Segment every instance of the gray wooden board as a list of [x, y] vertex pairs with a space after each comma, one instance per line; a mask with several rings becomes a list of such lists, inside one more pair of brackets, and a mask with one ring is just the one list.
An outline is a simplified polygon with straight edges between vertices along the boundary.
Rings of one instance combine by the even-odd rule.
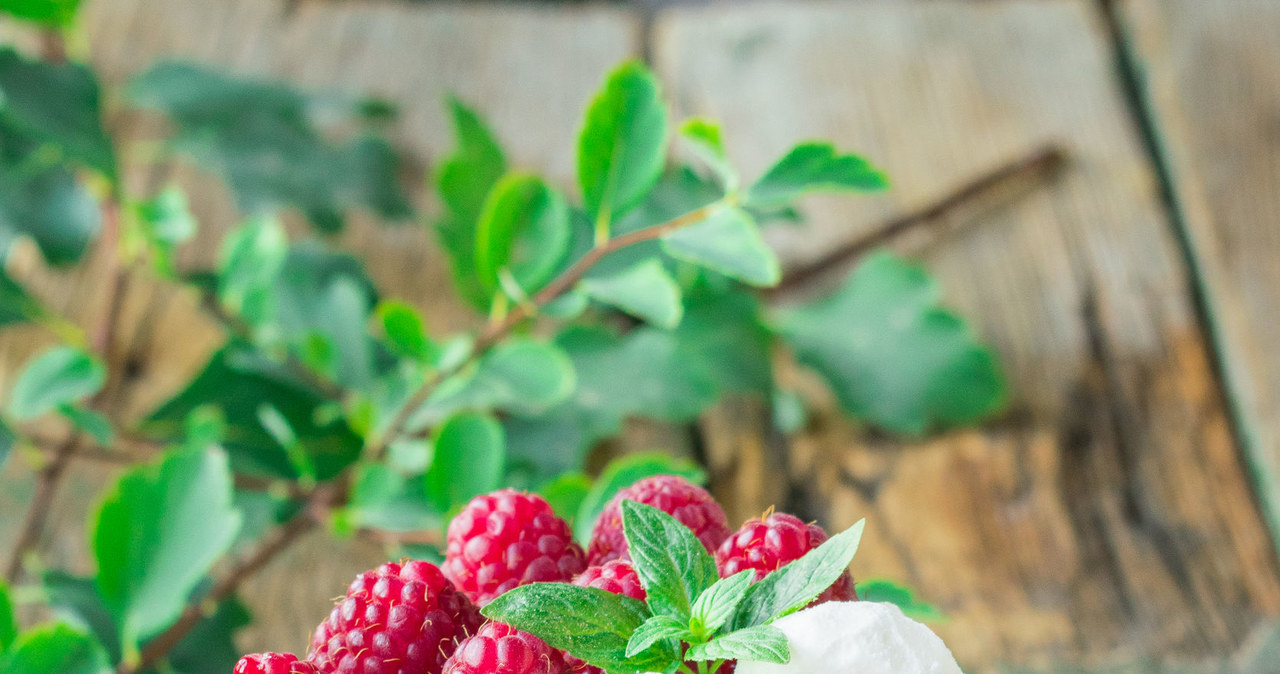
[[947, 298], [998, 348], [1017, 393], [1014, 410], [982, 432], [958, 432], [913, 447], [869, 436], [826, 413], [790, 448], [786, 486], [769, 470], [740, 474], [738, 491], [801, 494], [791, 502], [836, 529], [864, 516], [870, 521], [854, 572], [904, 580], [951, 617], [938, 627], [965, 665], [984, 671], [1000, 663], [1044, 668], [1052, 663], [1190, 659], [1233, 652], [1252, 626], [1280, 610], [1280, 591], [1270, 539], [1256, 511], [1201, 331], [1187, 296], [1188, 277], [1155, 194], [1155, 182], [1113, 75], [1110, 48], [1094, 2], [1059, 0], [973, 3], [774, 3], [672, 10], [658, 16], [652, 52], [677, 112], [721, 119], [731, 157], [753, 176], [800, 138], [832, 138], [843, 148], [860, 151], [886, 168], [895, 186], [884, 197], [813, 199], [807, 228], [775, 232], [775, 241], [791, 260], [810, 259], [894, 211], [921, 205], [961, 181], [1054, 139], [1067, 145], [1072, 163], [1060, 182], [971, 226], [929, 250], [923, 258], [942, 281]]

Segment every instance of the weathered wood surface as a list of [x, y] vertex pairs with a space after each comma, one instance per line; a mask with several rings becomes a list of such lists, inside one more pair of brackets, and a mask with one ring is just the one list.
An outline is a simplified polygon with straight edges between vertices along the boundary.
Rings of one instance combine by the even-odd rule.
[[[791, 504], [839, 528], [864, 515], [870, 524], [855, 570], [902, 579], [942, 606], [952, 619], [940, 628], [962, 661], [982, 669], [998, 662], [1042, 667], [1052, 661], [1095, 663], [1145, 655], [1167, 660], [1231, 652], [1256, 623], [1280, 610], [1280, 594], [1271, 544], [1255, 510], [1202, 332], [1187, 296], [1188, 278], [1155, 192], [1155, 181], [1113, 76], [1110, 47], [1093, 2], [1054, 2], [789, 4], [675, 10], [658, 17], [652, 54], [678, 112], [722, 119], [731, 156], [751, 174], [800, 137], [831, 138], [882, 163], [896, 184], [885, 197], [857, 201], [826, 199], [811, 203], [812, 225], [799, 232], [778, 232], [778, 244], [792, 261], [812, 258], [895, 210], [917, 206], [962, 179], [1021, 154], [1048, 138], [1066, 144], [1072, 163], [1056, 186], [982, 219], [925, 254], [950, 299], [998, 347], [1018, 395], [1014, 410], [983, 432], [955, 433], [914, 447], [868, 437], [828, 414], [790, 448], [786, 484], [772, 491], [800, 496]], [[778, 473], [742, 471], [743, 490], [765, 490]]]
[[1280, 247], [1280, 4], [1263, 0], [1241, 0], [1223, 3], [1143, 0], [1123, 3], [1125, 24], [1144, 72], [1154, 122], [1167, 157], [1188, 235], [1202, 273], [1206, 298], [1217, 322], [1228, 381], [1237, 404], [1245, 442], [1256, 474], [1259, 494], [1275, 526], [1280, 526], [1280, 352], [1275, 348], [1280, 342]]
[[[764, 412], [756, 402], [737, 401], [702, 422], [718, 491], [737, 520], [777, 503], [840, 528], [865, 515], [870, 527], [855, 568], [860, 576], [902, 579], [951, 616], [940, 629], [969, 669], [1121, 661], [1143, 656], [1190, 660], [1232, 652], [1254, 626], [1280, 613], [1280, 587], [1272, 546], [1253, 504], [1201, 328], [1187, 298], [1188, 280], [1112, 72], [1110, 48], [1088, 0], [741, 5], [667, 11], [656, 18], [653, 42], [643, 49], [641, 16], [613, 9], [260, 0], [91, 0], [86, 21], [94, 62], [114, 84], [162, 57], [183, 57], [335, 91], [389, 98], [401, 107], [393, 138], [410, 152], [416, 181], [450, 144], [441, 98], [450, 91], [476, 104], [494, 123], [517, 164], [571, 185], [572, 142], [582, 106], [606, 69], [629, 54], [650, 53], [677, 111], [722, 118], [734, 157], [751, 175], [800, 137], [829, 137], [882, 163], [896, 182], [888, 196], [872, 199], [814, 199], [809, 228], [774, 238], [788, 261], [802, 262], [894, 213], [916, 206], [1046, 140], [1062, 141], [1074, 163], [1060, 182], [1013, 205], [981, 213], [977, 222], [922, 252], [954, 304], [999, 348], [1017, 392], [1015, 410], [983, 432], [955, 433], [916, 447], [867, 436], [834, 415], [821, 387], [795, 375], [822, 404], [808, 432], [789, 446], [758, 430]], [[241, 644], [249, 650], [296, 648], [352, 574], [382, 558], [376, 547], [315, 535], [264, 571], [243, 593], [259, 618]], [[221, 338], [186, 296], [139, 283], [126, 306], [127, 337], [117, 357], [149, 366], [116, 385], [115, 410], [125, 416], [143, 412], [184, 380]], [[360, 221], [346, 237], [386, 292], [426, 308], [434, 330], [459, 329], [473, 319], [450, 299], [443, 262], [421, 226], [388, 229]], [[221, 233], [236, 222], [230, 199], [217, 182], [186, 168], [145, 167], [129, 157], [127, 177], [138, 192], [173, 178], [190, 187], [204, 230], [184, 262], [208, 265]], [[54, 515], [67, 528], [46, 547], [48, 558], [88, 570], [80, 524], [104, 470], [80, 463]], [[104, 290], [100, 261], [75, 274], [32, 271], [38, 291], [85, 325], [96, 320]], [[10, 514], [24, 501], [25, 468], [12, 460], [0, 479], [0, 550], [11, 538]], [[0, 388], [10, 383], [14, 366], [48, 338], [25, 329], [0, 338]], [[112, 114], [112, 124], [134, 139], [161, 133], [154, 117]]]

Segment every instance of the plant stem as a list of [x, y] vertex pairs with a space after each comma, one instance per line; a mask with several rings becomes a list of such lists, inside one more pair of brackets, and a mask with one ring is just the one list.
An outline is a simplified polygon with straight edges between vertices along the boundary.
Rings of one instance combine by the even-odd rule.
[[[525, 319], [530, 318], [541, 308], [567, 291], [593, 266], [607, 255], [631, 245], [656, 239], [668, 233], [704, 220], [718, 209], [732, 203], [731, 197], [689, 212], [670, 221], [613, 238], [597, 245], [534, 296], [530, 302], [518, 304], [499, 322], [488, 325], [477, 338], [467, 359], [453, 368], [434, 372], [399, 409], [386, 429], [365, 454], [377, 460], [403, 432], [414, 414], [441, 382], [456, 374], [469, 362], [482, 356]], [[313, 528], [320, 517], [331, 506], [345, 501], [346, 484], [351, 476], [352, 468], [348, 467], [337, 477], [312, 491], [300, 512], [265, 536], [261, 544], [250, 554], [234, 564], [202, 599], [189, 605], [176, 622], [146, 645], [137, 664], [124, 663], [117, 670], [117, 674], [131, 674], [156, 664], [199, 623], [207, 608], [215, 607], [218, 602], [232, 595], [241, 583]]]
[[868, 233], [839, 247], [816, 260], [787, 271], [779, 284], [763, 291], [766, 296], [777, 296], [799, 288], [835, 269], [843, 267], [875, 247], [885, 244], [907, 231], [923, 226], [936, 224], [960, 207], [983, 201], [1015, 185], [1037, 184], [1054, 176], [1065, 164], [1067, 152], [1058, 145], [1046, 145], [961, 185], [950, 193], [918, 210], [895, 218], [873, 229]]

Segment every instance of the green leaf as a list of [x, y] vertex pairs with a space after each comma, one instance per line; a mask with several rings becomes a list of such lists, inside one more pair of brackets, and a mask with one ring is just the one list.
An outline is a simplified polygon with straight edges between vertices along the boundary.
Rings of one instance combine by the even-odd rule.
[[53, 624], [35, 628], [21, 635], [11, 650], [0, 659], [0, 670], [8, 674], [107, 674], [111, 671], [103, 650], [91, 637], [63, 624]]
[[567, 472], [558, 476], [540, 488], [539, 492], [550, 504], [555, 514], [573, 525], [583, 502], [587, 497], [592, 487], [593, 483], [589, 477], [579, 472]]
[[578, 289], [591, 298], [618, 308], [632, 315], [657, 325], [669, 328], [676, 326], [680, 322], [683, 311], [680, 288], [657, 259], [649, 259], [629, 268], [606, 275], [592, 275], [579, 282]]
[[852, 527], [832, 537], [800, 558], [778, 569], [750, 587], [729, 624], [733, 629], [741, 629], [766, 623], [804, 607], [839, 579], [846, 571], [858, 548], [865, 522], [861, 520]]
[[940, 307], [938, 287], [920, 266], [907, 263], [887, 253], [878, 253], [859, 266], [844, 285], [833, 294], [781, 315], [778, 327], [801, 361], [827, 380], [845, 411], [888, 431], [917, 436], [936, 426], [953, 426], [973, 423], [1000, 409], [1006, 397], [1005, 384], [993, 353], [975, 340], [970, 330], [958, 316]]
[[572, 364], [562, 350], [555, 346], [526, 338], [511, 338], [495, 347], [470, 371], [446, 381], [436, 389], [421, 412], [410, 424], [410, 428], [419, 428], [460, 409], [484, 410], [501, 409], [527, 415], [538, 414], [566, 399], [574, 390], [574, 373]]
[[0, 258], [6, 256], [19, 236], [31, 237], [46, 261], [53, 265], [65, 265], [79, 260], [90, 242], [98, 233], [101, 223], [101, 213], [97, 199], [71, 168], [62, 164], [57, 150], [37, 146], [27, 139], [9, 134], [0, 121]]
[[651, 670], [645, 662], [628, 661], [625, 653], [630, 635], [650, 616], [643, 603], [634, 599], [595, 588], [581, 587], [566, 583], [534, 583], [518, 587], [500, 596], [481, 609], [485, 617], [533, 634], [552, 646], [596, 666], [609, 670], [625, 667], [628, 671], [662, 671], [667, 663]]
[[787, 389], [776, 389], [772, 397], [773, 419], [773, 424], [781, 432], [788, 435], [796, 434], [802, 430], [808, 421], [808, 416], [804, 402], [797, 392]]
[[610, 223], [640, 202], [658, 179], [664, 165], [667, 122], [665, 106], [661, 99], [656, 78], [639, 62], [629, 61], [611, 72], [604, 86], [589, 105], [578, 142], [578, 176], [586, 211], [594, 222]]
[[329, 98], [323, 115], [314, 114], [323, 102], [280, 83], [233, 77], [204, 66], [187, 63], [161, 63], [131, 80], [128, 93], [136, 104], [163, 112], [174, 122], [173, 148], [222, 176], [232, 189], [242, 212], [250, 214], [268, 213], [287, 207], [297, 207], [318, 230], [333, 232], [342, 229], [344, 215], [355, 209], [366, 209], [385, 219], [407, 219], [413, 212], [397, 180], [399, 158], [385, 140], [363, 133], [344, 142], [335, 142], [313, 122], [322, 118], [333, 122], [334, 126], [361, 120], [361, 101], [349, 100], [337, 107]]
[[4, 653], [14, 641], [18, 632], [9, 586], [2, 580], [0, 580], [0, 654]]
[[265, 218], [252, 221], [229, 233], [222, 241], [218, 266], [218, 298], [227, 311], [253, 325], [266, 321], [274, 310], [272, 294], [276, 278], [284, 264], [288, 253], [288, 241], [282, 225], [274, 219]]
[[241, 516], [232, 504], [232, 480], [226, 456], [218, 449], [200, 451], [178, 450], [168, 453], [158, 464], [146, 465], [125, 473], [102, 503], [95, 515], [91, 539], [98, 566], [97, 582], [100, 594], [117, 619], [122, 642], [128, 650], [170, 624], [180, 614], [191, 592], [219, 557], [229, 549], [241, 524]]
[[630, 658], [638, 655], [649, 649], [656, 643], [665, 639], [687, 640], [691, 635], [688, 625], [674, 618], [668, 616], [658, 615], [650, 618], [640, 625], [631, 636], [626, 647], [626, 656]]
[[187, 418], [202, 407], [222, 410], [226, 428], [223, 444], [230, 454], [236, 472], [294, 480], [299, 476], [294, 462], [262, 424], [259, 409], [267, 403], [282, 415], [315, 467], [318, 480], [330, 479], [357, 458], [363, 443], [340, 415], [323, 415], [323, 408], [329, 401], [280, 365], [263, 357], [259, 351], [239, 342], [232, 342], [214, 354], [201, 372], [185, 388], [148, 417], [141, 430], [151, 435], [176, 441], [183, 437]]
[[893, 604], [897, 606], [909, 617], [920, 621], [939, 620], [945, 616], [934, 606], [918, 599], [912, 589], [889, 580], [878, 579], [857, 583], [857, 594], [860, 600]]
[[389, 531], [418, 531], [440, 527], [440, 512], [429, 501], [423, 484], [425, 477], [419, 473], [408, 477], [382, 462], [362, 465], [357, 470], [347, 514], [353, 524]]
[[701, 118], [692, 118], [685, 121], [680, 128], [680, 133], [685, 139], [696, 156], [710, 167], [727, 191], [736, 191], [738, 184], [738, 176], [729, 163], [723, 144], [720, 126], [713, 121]]
[[72, 23], [81, 0], [0, 0], [0, 10], [20, 19], [41, 23], [53, 26], [65, 26]]
[[2, 420], [0, 420], [0, 468], [3, 468], [5, 462], [13, 447], [17, 440], [17, 436], [12, 429]]
[[718, 580], [718, 574], [714, 560], [690, 529], [670, 515], [651, 506], [631, 501], [622, 501], [621, 506], [623, 528], [633, 566], [647, 593], [647, 603], [656, 615], [666, 615], [689, 623], [693, 600]]
[[798, 145], [768, 170], [747, 192], [744, 202], [748, 206], [758, 208], [784, 205], [805, 193], [816, 191], [871, 191], [883, 189], [888, 185], [885, 175], [863, 158], [855, 155], [839, 155], [831, 144], [811, 142]]
[[572, 236], [567, 205], [557, 192], [549, 187], [538, 177], [526, 174], [511, 174], [500, 180], [490, 193], [481, 213], [476, 230], [475, 268], [477, 276], [490, 296], [500, 289], [502, 271], [508, 271], [526, 295], [531, 295], [555, 274], [569, 251]]
[[789, 645], [785, 634], [779, 629], [770, 625], [758, 625], [735, 631], [710, 641], [690, 647], [685, 655], [685, 659], [692, 662], [721, 660], [756, 661], [783, 664], [790, 660]]
[[194, 238], [198, 224], [190, 210], [186, 193], [178, 186], [169, 186], [153, 198], [136, 204], [134, 210], [136, 216], [133, 220], [138, 228], [138, 234], [144, 244], [152, 251], [154, 264], [162, 274], [171, 275], [176, 271], [174, 257], [177, 246]]
[[712, 634], [721, 627], [732, 617], [755, 578], [755, 571], [750, 568], [728, 577], [720, 579], [696, 598], [692, 608], [692, 617], [700, 627], [704, 634]]
[[465, 504], [474, 497], [497, 489], [501, 484], [505, 455], [503, 429], [491, 415], [464, 412], [448, 418], [435, 432], [433, 459], [426, 477], [428, 499], [438, 513], [446, 513], [457, 507]]
[[707, 475], [695, 462], [674, 457], [664, 452], [641, 452], [614, 458], [605, 467], [580, 506], [577, 518], [576, 538], [585, 545], [589, 539], [595, 522], [602, 511], [618, 492], [645, 478], [657, 475], [677, 475], [697, 484], [705, 484]]
[[375, 312], [381, 325], [388, 344], [395, 353], [401, 356], [421, 361], [431, 361], [437, 354], [437, 350], [426, 333], [422, 318], [414, 307], [404, 302], [387, 300], [380, 303]]
[[220, 603], [214, 613], [203, 618], [173, 649], [167, 659], [176, 674], [225, 674], [235, 667], [241, 653], [234, 640], [235, 633], [250, 624], [250, 614], [243, 604], [233, 598]]
[[436, 176], [436, 185], [448, 214], [435, 226], [450, 260], [454, 282], [461, 295], [475, 307], [487, 310], [492, 297], [492, 292], [486, 292], [478, 277], [475, 265], [477, 248], [476, 237], [477, 227], [486, 199], [493, 187], [506, 172], [506, 163], [501, 149], [489, 128], [473, 110], [451, 97], [449, 107], [458, 145], [454, 153], [443, 160]]
[[30, 295], [24, 288], [0, 268], [0, 326], [24, 323], [39, 319], [45, 315], [46, 311], [39, 301]]
[[90, 634], [103, 646], [111, 663], [118, 663], [121, 659], [121, 649], [115, 620], [99, 595], [94, 578], [74, 576], [60, 570], [50, 570], [42, 573], [41, 582], [48, 602], [58, 619]]
[[62, 157], [100, 172], [110, 178], [115, 176], [115, 159], [112, 145], [103, 128], [99, 86], [93, 71], [86, 66], [74, 63], [55, 64], [27, 59], [11, 48], [0, 48], [0, 125], [6, 132], [19, 134], [38, 144], [50, 144], [57, 147]]
[[781, 278], [780, 264], [775, 254], [764, 241], [756, 225], [745, 211], [730, 208], [720, 210], [704, 221], [669, 233], [662, 238], [663, 249], [674, 257], [700, 265], [749, 284], [759, 286], [775, 286]]
[[99, 445], [110, 446], [114, 433], [110, 421], [102, 415], [89, 409], [65, 404], [58, 407], [58, 411], [78, 429], [90, 435]]
[[54, 347], [44, 352], [26, 365], [14, 385], [9, 402], [9, 410], [13, 417], [20, 420], [30, 419], [51, 411], [62, 405], [75, 402], [96, 393], [104, 384], [106, 376], [105, 368], [90, 355], [78, 349], [67, 347]]

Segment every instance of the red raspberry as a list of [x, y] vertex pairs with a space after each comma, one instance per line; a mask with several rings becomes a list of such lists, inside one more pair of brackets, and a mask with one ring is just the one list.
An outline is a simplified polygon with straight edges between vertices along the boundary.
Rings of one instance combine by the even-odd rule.
[[319, 625], [314, 634], [308, 659], [320, 674], [439, 674], [446, 660], [462, 639], [476, 631], [483, 620], [475, 606], [452, 586], [437, 567], [427, 562], [413, 561], [404, 564], [388, 563], [361, 574], [352, 582], [343, 600], [335, 607], [327, 620]]
[[[773, 571], [801, 557], [827, 540], [827, 533], [817, 524], [806, 524], [795, 516], [782, 513], [770, 513], [763, 519], [748, 520], [735, 534], [724, 541], [715, 554], [720, 575], [726, 577], [747, 569], [755, 569], [757, 581]], [[832, 600], [847, 601], [856, 599], [853, 578], [847, 572], [816, 599], [814, 604]]]
[[306, 661], [300, 661], [294, 654], [265, 653], [246, 655], [240, 659], [234, 669], [232, 674], [316, 674], [317, 671], [312, 664]]
[[601, 566], [591, 566], [573, 580], [574, 584], [581, 586], [599, 588], [615, 594], [619, 594], [643, 601], [646, 597], [646, 593], [635, 570], [628, 560], [613, 560]]
[[621, 518], [620, 502], [628, 500], [653, 506], [671, 515], [690, 529], [709, 551], [713, 551], [731, 532], [724, 512], [707, 491], [678, 476], [670, 475], [659, 475], [643, 479], [618, 493], [608, 504], [595, 524], [590, 542], [588, 558], [592, 565], [601, 565], [614, 559], [629, 559]]
[[443, 674], [564, 674], [565, 665], [562, 654], [533, 635], [501, 623], [490, 622], [483, 625], [477, 634], [463, 641], [445, 664]]
[[479, 605], [483, 605], [514, 587], [535, 582], [567, 582], [586, 567], [583, 549], [573, 541], [569, 525], [554, 514], [548, 503], [540, 496], [507, 489], [476, 497], [450, 522], [447, 532], [446, 558], [442, 571], [460, 590]]
[[[619, 594], [643, 601], [646, 597], [646, 593], [637, 574], [628, 560], [612, 560], [601, 566], [591, 566], [572, 581], [575, 585], [598, 588], [615, 594]], [[604, 674], [602, 670], [566, 653], [564, 657], [569, 671], [575, 674]]]

